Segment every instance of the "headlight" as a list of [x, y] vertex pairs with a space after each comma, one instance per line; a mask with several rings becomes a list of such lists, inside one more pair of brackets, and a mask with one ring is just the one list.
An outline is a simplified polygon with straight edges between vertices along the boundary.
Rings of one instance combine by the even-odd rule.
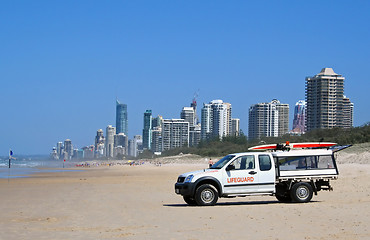
[[184, 182], [191, 182], [191, 180], [192, 180], [194, 176], [192, 175], [188, 175], [190, 176], [187, 176]]

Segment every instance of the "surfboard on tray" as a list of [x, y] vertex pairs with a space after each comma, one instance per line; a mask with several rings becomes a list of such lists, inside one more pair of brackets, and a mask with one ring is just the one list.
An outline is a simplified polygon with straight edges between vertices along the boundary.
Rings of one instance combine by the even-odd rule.
[[248, 148], [248, 150], [281, 150], [285, 149], [302, 148], [327, 148], [336, 145], [336, 143], [326, 142], [316, 142], [296, 143], [288, 143], [288, 142], [284, 144], [273, 144], [261, 145]]

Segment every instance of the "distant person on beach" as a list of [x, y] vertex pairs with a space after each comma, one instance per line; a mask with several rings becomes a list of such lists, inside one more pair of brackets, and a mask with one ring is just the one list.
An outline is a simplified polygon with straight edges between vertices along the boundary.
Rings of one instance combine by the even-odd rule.
[[212, 159], [210, 157], [209, 164], [209, 168], [212, 167], [213, 163]]

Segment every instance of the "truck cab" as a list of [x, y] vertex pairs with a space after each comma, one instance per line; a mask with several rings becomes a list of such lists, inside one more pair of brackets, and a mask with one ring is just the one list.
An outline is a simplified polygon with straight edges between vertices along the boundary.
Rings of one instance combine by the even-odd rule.
[[274, 160], [271, 153], [261, 152], [247, 152], [245, 153], [236, 153], [225, 156], [209, 168], [199, 171], [185, 173], [180, 175], [175, 186], [175, 192], [183, 196], [186, 203], [193, 205], [214, 205], [217, 201], [219, 197], [227, 197], [244, 196], [256, 194], [271, 194], [275, 193], [275, 182], [276, 174]]

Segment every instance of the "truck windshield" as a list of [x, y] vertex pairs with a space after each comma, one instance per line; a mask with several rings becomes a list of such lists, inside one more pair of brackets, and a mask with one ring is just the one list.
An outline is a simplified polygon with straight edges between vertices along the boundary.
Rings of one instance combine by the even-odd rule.
[[236, 156], [234, 155], [228, 155], [224, 157], [211, 166], [210, 169], [220, 169], [224, 166], [232, 159]]

